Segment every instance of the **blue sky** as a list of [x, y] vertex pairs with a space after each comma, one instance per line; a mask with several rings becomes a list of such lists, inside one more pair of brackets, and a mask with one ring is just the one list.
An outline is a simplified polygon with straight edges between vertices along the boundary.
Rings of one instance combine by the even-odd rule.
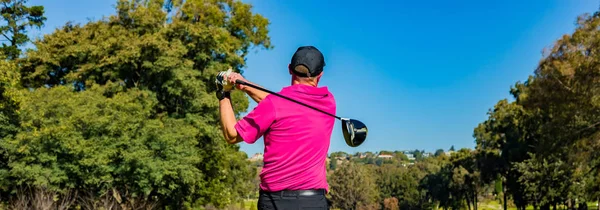
[[[560, 36], [573, 32], [577, 15], [596, 12], [600, 5], [599, 0], [536, 0], [518, 1], [514, 0], [490, 1], [461, 0], [457, 1], [348, 1], [334, 0], [323, 2], [316, 0], [248, 0], [254, 7], [254, 11], [261, 14], [270, 20], [270, 35], [275, 48], [268, 51], [259, 48], [249, 55], [245, 74], [246, 78], [267, 88], [276, 91], [289, 84], [290, 80], [286, 67], [292, 54], [299, 45], [314, 45], [324, 53], [327, 64], [321, 85], [328, 86], [336, 98], [338, 105], [338, 115], [361, 120], [369, 127], [369, 135], [366, 142], [359, 147], [352, 148], [345, 145], [338, 122], [334, 128], [330, 151], [344, 151], [348, 152], [415, 149], [433, 151], [439, 148], [446, 150], [453, 145], [457, 148], [474, 148], [473, 129], [487, 118], [486, 113], [498, 100], [510, 97], [508, 89], [518, 81], [523, 81], [532, 73], [541, 57], [542, 48], [551, 46]], [[41, 31], [31, 31], [35, 36], [48, 33], [70, 21], [84, 23], [89, 19], [97, 19], [114, 13], [113, 5], [117, 0], [30, 0], [30, 4], [40, 4], [46, 7], [48, 22]], [[254, 145], [241, 144], [241, 148], [250, 155], [263, 151], [263, 143], [261, 139]], [[250, 110], [257, 104], [251, 103]]]

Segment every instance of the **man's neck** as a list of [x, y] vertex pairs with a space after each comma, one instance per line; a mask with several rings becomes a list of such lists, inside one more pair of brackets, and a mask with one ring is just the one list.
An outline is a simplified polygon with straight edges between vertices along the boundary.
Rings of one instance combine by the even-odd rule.
[[310, 86], [317, 87], [317, 83], [315, 82], [308, 82], [296, 80], [292, 80], [292, 85], [305, 85]]

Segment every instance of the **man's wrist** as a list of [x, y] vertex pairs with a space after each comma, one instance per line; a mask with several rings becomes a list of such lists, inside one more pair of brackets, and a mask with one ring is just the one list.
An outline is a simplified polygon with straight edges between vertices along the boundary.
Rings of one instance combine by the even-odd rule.
[[226, 99], [230, 99], [230, 92], [228, 91], [217, 91], [216, 95], [219, 100], [222, 100], [228, 98]]

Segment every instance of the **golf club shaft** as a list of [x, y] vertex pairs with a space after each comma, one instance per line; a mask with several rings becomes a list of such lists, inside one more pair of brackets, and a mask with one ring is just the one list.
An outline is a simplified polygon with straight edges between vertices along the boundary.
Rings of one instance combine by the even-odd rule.
[[263, 91], [280, 97], [299, 104], [307, 107], [325, 114], [338, 119], [339, 121], [342, 118], [332, 114], [331, 114], [316, 108], [298, 101], [282, 95], [255, 85], [239, 80], [236, 80], [236, 84], [239, 84], [249, 86]]

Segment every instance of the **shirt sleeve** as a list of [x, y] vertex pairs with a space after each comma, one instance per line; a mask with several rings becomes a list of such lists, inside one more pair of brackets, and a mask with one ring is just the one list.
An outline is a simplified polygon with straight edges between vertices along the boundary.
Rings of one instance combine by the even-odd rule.
[[255, 143], [264, 134], [275, 120], [275, 108], [272, 102], [268, 96], [257, 104], [255, 108], [239, 121], [234, 126], [238, 134], [246, 143], [251, 144]]

